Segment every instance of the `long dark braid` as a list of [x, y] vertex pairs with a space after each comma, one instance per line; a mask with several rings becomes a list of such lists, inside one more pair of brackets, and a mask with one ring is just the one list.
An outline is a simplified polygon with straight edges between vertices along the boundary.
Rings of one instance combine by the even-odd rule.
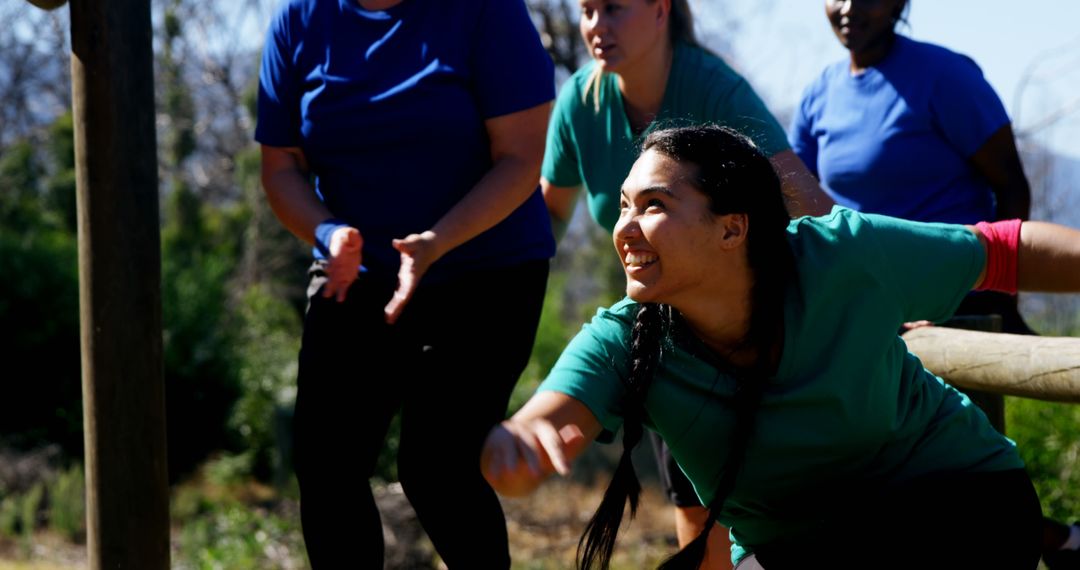
[[[708, 196], [713, 214], [746, 213], [751, 221], [747, 239], [747, 257], [753, 280], [751, 295], [751, 316], [747, 334], [735, 352], [748, 350], [757, 356], [752, 366], [736, 370], [736, 425], [730, 441], [728, 457], [710, 505], [706, 527], [697, 538], [661, 565], [660, 570], [696, 570], [704, 559], [708, 535], [734, 485], [752, 435], [756, 414], [781, 341], [783, 322], [783, 301], [786, 287], [794, 280], [796, 264], [785, 234], [789, 219], [777, 177], [768, 159], [747, 138], [728, 128], [707, 125], [659, 130], [649, 135], [642, 148], [651, 149], [682, 162], [698, 166], [695, 186]], [[634, 514], [640, 487], [629, 458], [631, 449], [641, 439], [645, 396], [662, 353], [663, 340], [671, 326], [671, 311], [668, 306], [644, 304], [639, 311], [632, 335], [631, 362], [625, 405], [623, 456], [602, 502], [579, 543], [579, 568], [589, 569], [597, 561], [602, 569], [607, 568], [627, 499]]]
[[646, 302], [640, 306], [631, 334], [630, 371], [625, 383], [625, 410], [623, 428], [623, 450], [617, 467], [602, 500], [579, 541], [578, 550], [578, 568], [589, 569], [596, 565], [602, 569], [608, 568], [618, 531], [628, 502], [632, 519], [636, 513], [641, 487], [632, 463], [632, 452], [643, 436], [644, 400], [661, 357], [665, 340], [670, 326], [670, 307]]

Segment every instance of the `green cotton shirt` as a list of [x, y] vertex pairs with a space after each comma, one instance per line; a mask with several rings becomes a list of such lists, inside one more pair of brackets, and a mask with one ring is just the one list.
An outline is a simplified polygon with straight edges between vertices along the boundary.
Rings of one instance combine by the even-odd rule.
[[[573, 74], [559, 92], [550, 121], [541, 175], [553, 185], [563, 187], [585, 186], [591, 217], [609, 232], [613, 229], [619, 214], [619, 195], [621, 187], [639, 153], [641, 139], [633, 134], [625, 112], [623, 98], [613, 73], [603, 73], [599, 87], [600, 106], [597, 111], [593, 92], [585, 99], [584, 94], [596, 64], [594, 60]], [[784, 131], [748, 83], [719, 58], [698, 47], [677, 43], [660, 111], [646, 133], [656, 127], [709, 123], [728, 126], [749, 137], [769, 156], [790, 148]]]
[[[896, 333], [903, 322], [924, 319], [936, 321], [948, 318], [973, 285], [986, 261], [984, 252], [975, 235], [962, 226], [911, 222], [835, 208], [830, 216], [793, 220], [787, 229], [797, 265], [797, 282], [788, 287], [784, 304], [784, 344], [776, 375], [768, 379], [741, 472], [717, 520], [731, 529], [736, 562], [759, 545], [814, 528], [827, 515], [864, 497], [859, 490], [883, 489], [929, 474], [1009, 470], [1024, 466], [1010, 440], [998, 434], [970, 400], [924, 368]], [[660, 433], [705, 505], [710, 503], [726, 461], [734, 420], [734, 378], [716, 368], [702, 342], [676, 335], [664, 352], [646, 399], [646, 426]], [[621, 427], [623, 380], [628, 374], [629, 339], [638, 304], [625, 300], [599, 312], [569, 344], [540, 389], [562, 392], [586, 404], [610, 436]]]

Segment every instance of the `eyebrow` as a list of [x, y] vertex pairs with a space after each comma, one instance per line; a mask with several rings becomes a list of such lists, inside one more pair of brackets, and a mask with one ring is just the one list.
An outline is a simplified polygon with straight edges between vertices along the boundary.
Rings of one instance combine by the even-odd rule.
[[[678, 199], [672, 191], [668, 187], [659, 185], [647, 187], [639, 192], [638, 195], [642, 196], [654, 193], [661, 193], [673, 199]], [[620, 188], [620, 194], [629, 200], [629, 196], [627, 196], [627, 190], [624, 188]]]

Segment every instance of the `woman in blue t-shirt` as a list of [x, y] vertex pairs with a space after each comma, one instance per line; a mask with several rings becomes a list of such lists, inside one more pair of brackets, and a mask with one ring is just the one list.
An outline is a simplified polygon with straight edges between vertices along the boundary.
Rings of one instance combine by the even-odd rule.
[[[826, 14], [838, 39], [851, 56], [827, 67], [805, 91], [788, 133], [793, 148], [837, 204], [857, 210], [926, 222], [971, 223], [979, 220], [1029, 218], [1030, 191], [1016, 147], [1010, 122], [1002, 103], [973, 60], [937, 45], [915, 41], [894, 31], [909, 6], [908, 0], [886, 0], [873, 2], [825, 0]], [[971, 295], [958, 310], [960, 314], [1002, 314], [1005, 332], [1031, 333], [1016, 309], [1015, 298], [989, 293]]]
[[[850, 57], [828, 66], [806, 90], [792, 121], [789, 137], [793, 149], [820, 179], [823, 187], [838, 204], [861, 211], [926, 222], [973, 223], [980, 220], [1029, 219], [1030, 191], [1004, 106], [973, 60], [942, 47], [913, 40], [894, 31], [910, 6], [908, 0], [825, 0], [826, 15], [840, 43], [849, 51]], [[996, 292], [971, 292], [957, 310], [957, 315], [1001, 315], [1003, 333], [1033, 334], [1017, 310], [1017, 298]], [[1048, 521], [1047, 547], [1051, 560], [1057, 555], [1052, 551], [1072, 533], [1069, 548], [1080, 548], [1080, 527], [1070, 528]], [[1080, 568], [1080, 552], [1076, 552], [1074, 563]]]
[[276, 14], [267, 37], [260, 78], [257, 139], [262, 145], [262, 178], [268, 201], [281, 222], [297, 237], [315, 246], [299, 369], [294, 434], [303, 528], [308, 555], [314, 568], [382, 568], [384, 547], [380, 517], [369, 485], [392, 418], [401, 410], [398, 474], [403, 489], [442, 560], [452, 568], [509, 568], [507, 533], [499, 501], [480, 473], [477, 460], [485, 432], [504, 416], [510, 394], [530, 354], [554, 247], [546, 210], [537, 183], [553, 86], [553, 67], [521, 0], [288, 0]]
[[[1080, 232], [1050, 224], [1015, 220], [972, 226], [918, 223], [835, 208], [832, 215], [789, 220], [772, 166], [754, 145], [729, 129], [707, 126], [654, 131], [623, 185], [620, 217], [612, 237], [626, 274], [628, 299], [600, 312], [571, 342], [538, 392], [520, 411], [489, 433], [482, 458], [486, 476], [501, 494], [528, 494], [553, 472], [564, 473], [589, 440], [623, 431], [624, 452], [610, 486], [582, 542], [579, 568], [606, 567], [627, 500], [634, 508], [639, 489], [629, 453], [647, 427], [663, 436], [715, 519], [731, 528], [736, 562], [749, 565], [752, 557], [766, 568], [1036, 568], [1043, 523], [1038, 500], [1013, 443], [995, 431], [972, 402], [925, 369], [895, 332], [903, 321], [946, 318], [970, 289], [1080, 291]], [[703, 554], [708, 528], [666, 568], [695, 569]]]

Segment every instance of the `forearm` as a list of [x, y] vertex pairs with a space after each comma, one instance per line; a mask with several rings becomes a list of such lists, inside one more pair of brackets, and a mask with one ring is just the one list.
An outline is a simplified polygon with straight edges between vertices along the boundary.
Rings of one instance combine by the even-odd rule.
[[311, 184], [300, 171], [292, 169], [281, 169], [263, 176], [263, 187], [271, 208], [281, 223], [293, 234], [307, 243], [312, 244], [315, 239], [315, 230], [319, 223], [333, 216], [332, 214], [318, 198]]
[[562, 187], [551, 184], [547, 179], [542, 177], [540, 183], [544, 200], [551, 220], [553, 234], [557, 242], [561, 241], [569, 226], [581, 187]]
[[505, 155], [495, 161], [494, 165], [476, 185], [430, 229], [436, 244], [439, 257], [468, 241], [499, 223], [525, 202], [536, 188], [540, 167], [540, 157], [526, 157], [515, 155]]
[[790, 217], [826, 215], [831, 209], [834, 203], [821, 188], [816, 178], [810, 172], [795, 153], [789, 149], [775, 154], [770, 160], [776, 173], [780, 180], [782, 191]]
[[1080, 292], [1080, 231], [1059, 225], [1042, 222], [1024, 222], [1021, 227], [1017, 266], [1018, 276], [1017, 284], [1020, 290], [1047, 292]]

